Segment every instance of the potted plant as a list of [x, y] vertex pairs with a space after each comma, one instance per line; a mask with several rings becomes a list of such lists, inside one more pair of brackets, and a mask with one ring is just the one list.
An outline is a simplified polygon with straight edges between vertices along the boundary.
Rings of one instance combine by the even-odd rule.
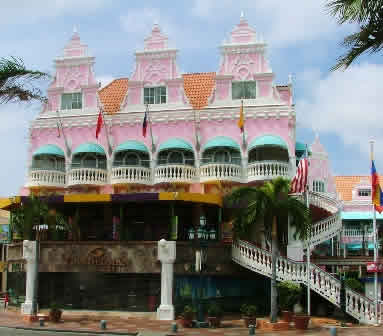
[[243, 304], [241, 307], [242, 318], [243, 318], [246, 328], [250, 327], [248, 326], [251, 325], [256, 325], [256, 316], [257, 308], [255, 305]]
[[60, 309], [56, 303], [52, 303], [51, 306], [49, 314], [50, 321], [55, 322], [53, 323], [58, 323], [61, 319], [62, 314], [62, 310]]
[[295, 303], [297, 303], [301, 294], [301, 289], [300, 285], [295, 283], [291, 281], [283, 281], [278, 284], [279, 305], [281, 310], [282, 318], [283, 321], [290, 322], [292, 321], [293, 314], [292, 310]]
[[208, 321], [210, 326], [214, 328], [219, 327], [220, 327], [221, 320], [222, 316], [222, 310], [220, 306], [216, 303], [211, 303], [208, 307]]
[[184, 310], [181, 316], [181, 323], [184, 328], [191, 327], [192, 327], [192, 322], [195, 316], [195, 310], [192, 306], [188, 305], [184, 305]]
[[302, 313], [298, 313], [300, 314], [295, 314], [293, 319], [294, 319], [295, 328], [299, 330], [305, 330], [307, 329], [310, 318], [310, 316], [306, 314]]

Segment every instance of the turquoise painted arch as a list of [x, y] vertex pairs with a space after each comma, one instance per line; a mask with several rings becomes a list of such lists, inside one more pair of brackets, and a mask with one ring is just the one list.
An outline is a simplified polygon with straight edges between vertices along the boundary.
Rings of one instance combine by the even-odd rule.
[[176, 138], [172, 138], [164, 142], [160, 145], [158, 150], [159, 152], [162, 151], [172, 149], [180, 149], [194, 152], [193, 149], [193, 147], [186, 141], [182, 139]]
[[73, 152], [73, 155], [81, 153], [94, 153], [99, 154], [106, 155], [104, 150], [103, 147], [97, 144], [91, 143], [80, 144]]
[[116, 147], [114, 151], [115, 153], [123, 151], [127, 151], [131, 150], [138, 151], [142, 152], [149, 153], [149, 151], [145, 144], [144, 144], [141, 142], [133, 140], [130, 140], [123, 143]]
[[62, 157], [65, 157], [65, 153], [64, 152], [61, 148], [56, 145], [51, 144], [47, 144], [40, 147], [33, 153], [33, 156], [42, 155], [54, 155]]
[[288, 147], [286, 143], [281, 137], [274, 135], [265, 135], [255, 139], [250, 142], [248, 150], [250, 151], [251, 150], [257, 147], [264, 146], [275, 146], [283, 148], [287, 150], [288, 150]]
[[218, 147], [228, 147], [233, 148], [239, 151], [240, 151], [240, 147], [239, 145], [236, 141], [229, 137], [223, 136], [218, 136], [208, 141], [203, 147], [203, 151], [204, 151], [211, 148]]

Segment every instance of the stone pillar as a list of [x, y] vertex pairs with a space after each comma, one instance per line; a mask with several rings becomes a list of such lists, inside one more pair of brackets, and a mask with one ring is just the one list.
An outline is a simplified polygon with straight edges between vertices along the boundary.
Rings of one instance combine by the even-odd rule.
[[38, 241], [33, 241], [23, 240], [23, 257], [26, 262], [26, 294], [25, 301], [22, 305], [21, 310], [23, 315], [35, 315], [38, 310], [37, 301], [38, 261]]
[[158, 259], [162, 262], [161, 277], [161, 303], [157, 311], [157, 320], [174, 320], [174, 307], [172, 302], [173, 286], [173, 271], [174, 263], [176, 256], [176, 241], [166, 241], [165, 239], [161, 239], [158, 243]]

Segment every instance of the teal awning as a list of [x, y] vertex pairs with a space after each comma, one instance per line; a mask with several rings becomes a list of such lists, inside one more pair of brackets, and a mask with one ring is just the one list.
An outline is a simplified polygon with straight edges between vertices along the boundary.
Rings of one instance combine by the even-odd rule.
[[287, 150], [289, 148], [288, 147], [284, 140], [278, 136], [270, 135], [266, 135], [255, 139], [250, 143], [249, 147], [249, 151], [254, 148], [260, 146], [276, 146], [281, 147]]
[[230, 147], [235, 149], [240, 150], [240, 147], [237, 142], [232, 139], [232, 138], [224, 136], [219, 136], [210, 140], [204, 145], [203, 150], [204, 151], [210, 148], [217, 147]]
[[100, 145], [92, 143], [87, 143], [80, 145], [73, 151], [73, 156], [74, 154], [83, 153], [96, 153], [105, 155], [105, 151], [104, 150]]
[[[362, 249], [362, 244], [360, 243], [349, 243], [351, 244], [346, 244], [347, 248], [347, 249], [354, 250]], [[368, 249], [372, 249], [374, 248], [374, 244], [372, 243], [368, 243]]]
[[33, 156], [45, 154], [46, 155], [54, 155], [58, 156], [65, 157], [64, 151], [62, 149], [55, 145], [49, 144], [42, 146], [36, 150], [33, 154]]
[[161, 144], [159, 148], [159, 151], [161, 151], [169, 149], [181, 149], [191, 151], [193, 151], [193, 147], [187, 142], [184, 140], [177, 138], [174, 138], [170, 139]]
[[131, 140], [123, 143], [116, 147], [117, 148], [113, 151], [117, 153], [118, 152], [132, 150], [149, 153], [148, 149], [145, 144], [142, 143], [138, 141], [132, 140]]
[[[370, 212], [342, 212], [342, 219], [345, 220], [371, 220], [373, 219], [373, 215], [372, 211], [368, 211]], [[380, 215], [377, 211], [376, 216], [376, 218], [379, 219], [383, 219], [383, 213], [381, 214]]]
[[306, 149], [306, 145], [303, 143], [297, 141], [295, 147], [295, 151], [302, 152], [304, 152]]

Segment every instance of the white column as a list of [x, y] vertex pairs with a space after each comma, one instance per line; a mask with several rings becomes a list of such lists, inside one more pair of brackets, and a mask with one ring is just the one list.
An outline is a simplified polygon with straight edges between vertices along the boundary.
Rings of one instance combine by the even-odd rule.
[[38, 263], [38, 241], [33, 241], [23, 240], [23, 257], [26, 262], [26, 295], [25, 302], [23, 303], [21, 308], [22, 314], [31, 315], [36, 314], [38, 309], [37, 306], [37, 295]]
[[174, 320], [174, 307], [172, 302], [173, 286], [173, 273], [174, 263], [176, 256], [176, 241], [166, 241], [165, 239], [161, 239], [158, 243], [158, 258], [161, 262], [162, 266], [161, 273], [161, 303], [157, 311], [157, 320]]

